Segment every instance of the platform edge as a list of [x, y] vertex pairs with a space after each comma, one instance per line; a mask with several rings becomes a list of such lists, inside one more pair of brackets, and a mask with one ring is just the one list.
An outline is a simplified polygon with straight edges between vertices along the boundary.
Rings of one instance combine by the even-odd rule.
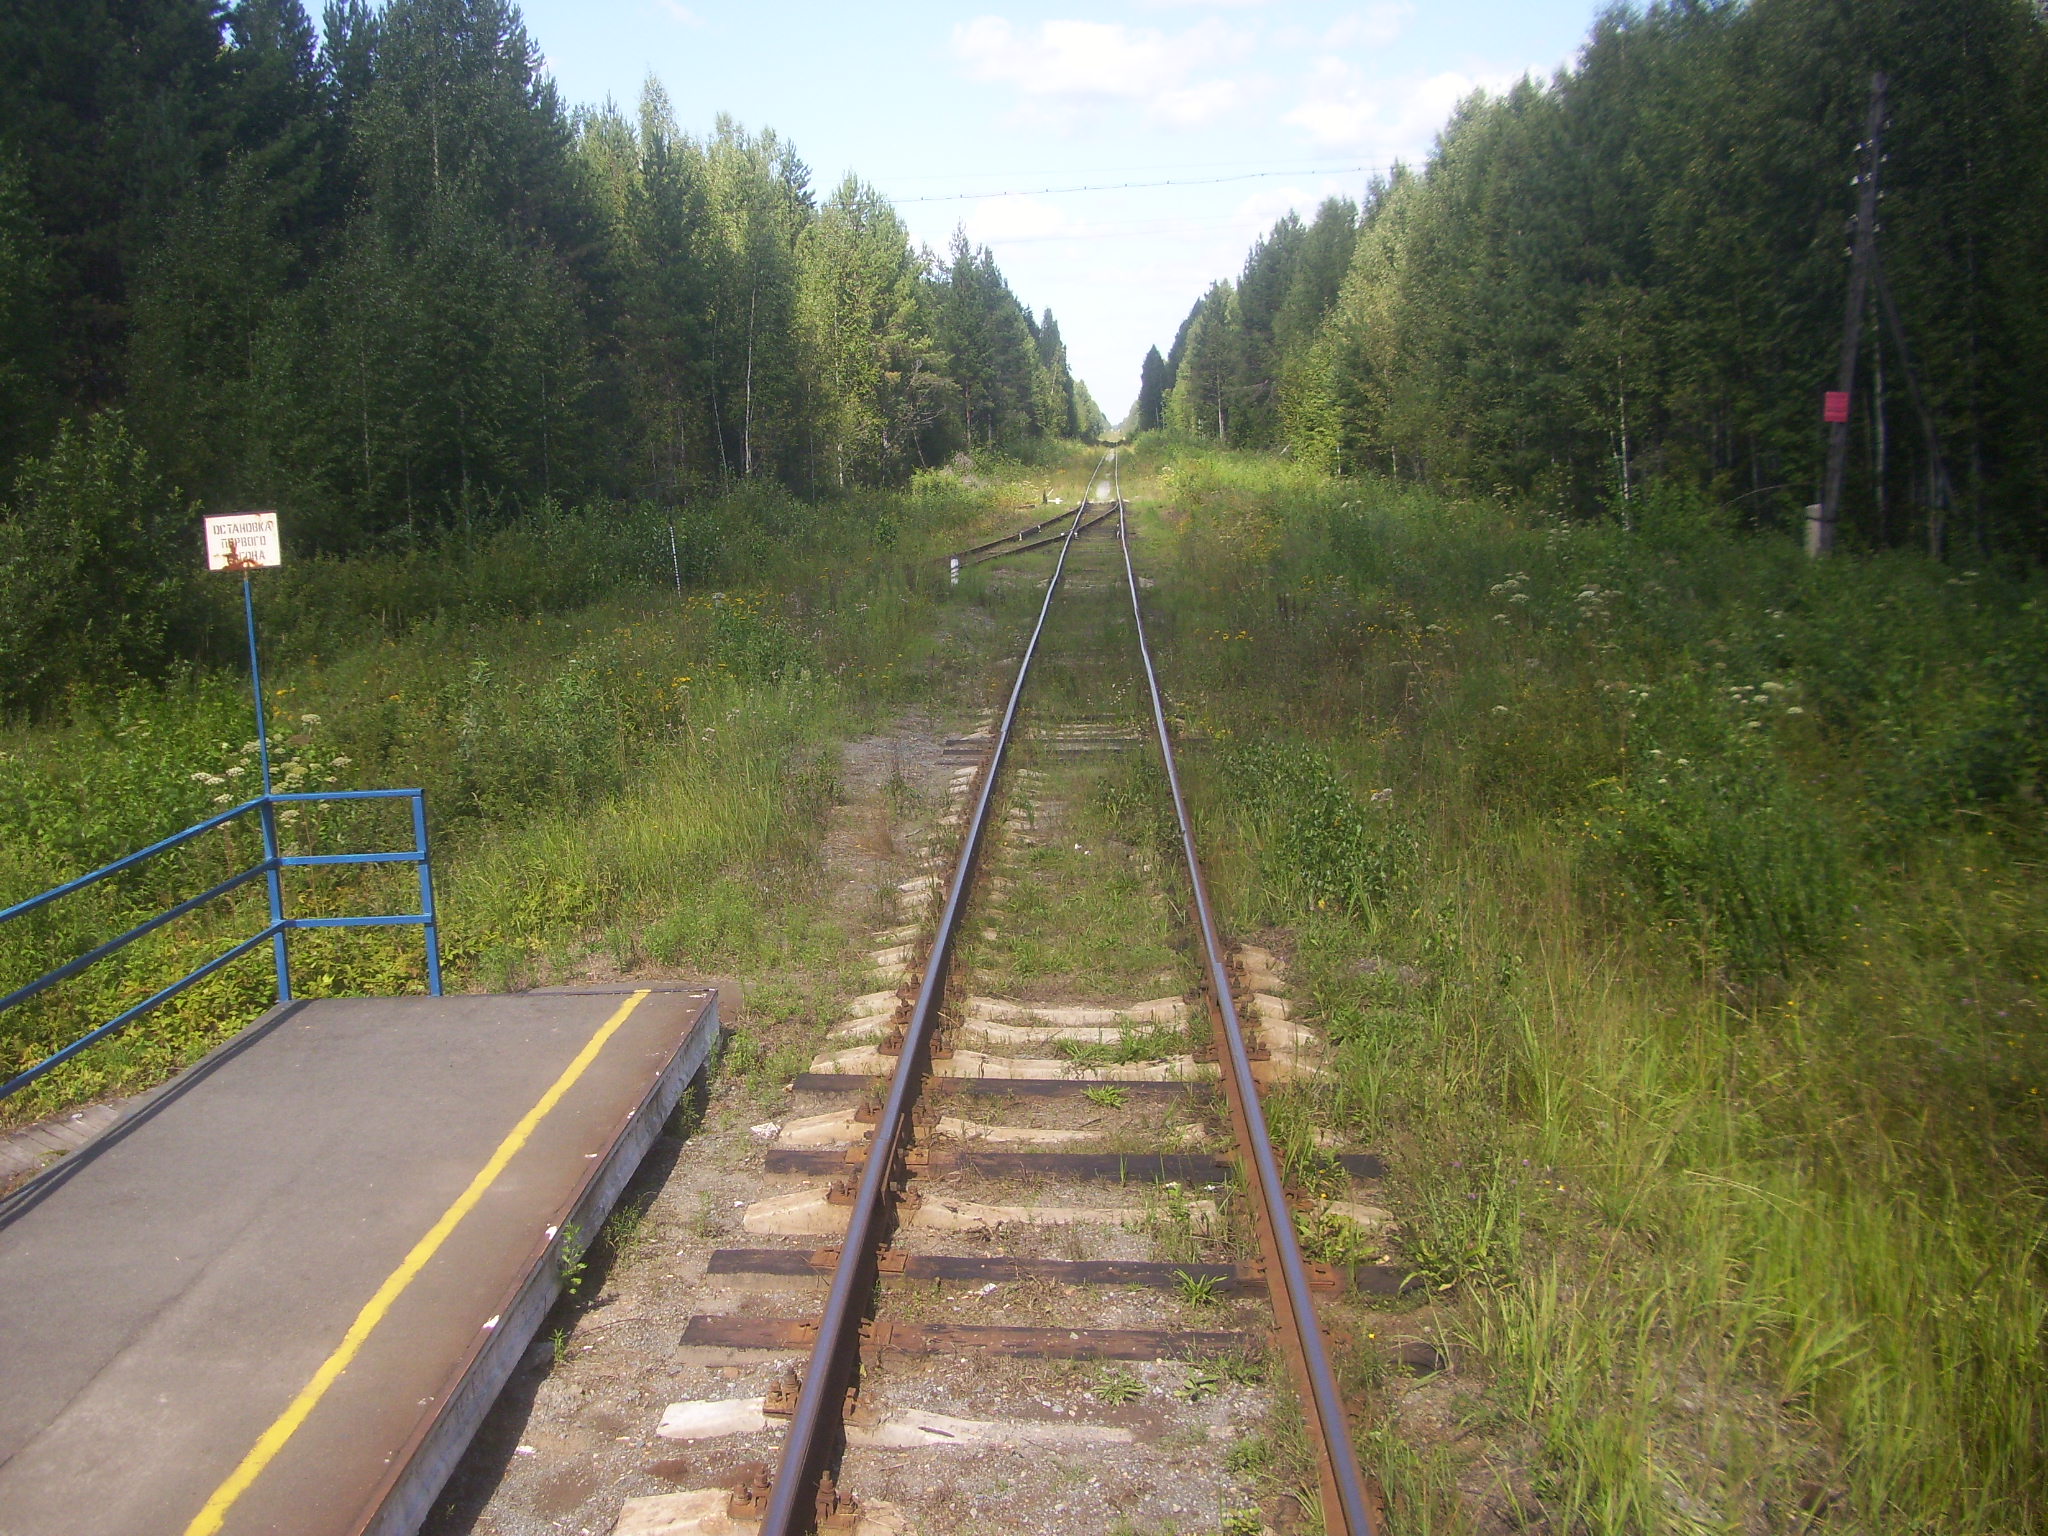
[[[414, 1536], [561, 1293], [560, 1252], [563, 1240], [559, 1235], [542, 1250], [499, 1313], [498, 1325], [470, 1356], [438, 1414], [397, 1454], [394, 1470], [355, 1524], [360, 1536]], [[704, 1068], [720, 1029], [718, 992], [709, 988], [709, 999], [685, 1043], [649, 1090], [622, 1134], [585, 1183], [561, 1226], [593, 1234], [599, 1229], [693, 1079]]]

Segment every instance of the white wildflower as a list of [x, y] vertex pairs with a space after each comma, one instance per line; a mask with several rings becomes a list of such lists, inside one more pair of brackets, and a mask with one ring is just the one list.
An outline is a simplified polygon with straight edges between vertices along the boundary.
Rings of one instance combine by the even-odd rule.
[[1791, 706], [1786, 711], [1787, 716], [1800, 716], [1805, 713], [1804, 708], [1797, 706]]
[[315, 713], [305, 713], [299, 717], [302, 723], [311, 726], [319, 726], [322, 722], [322, 717]]
[[1370, 798], [1372, 803], [1382, 805], [1391, 803], [1394, 797], [1394, 790], [1390, 787], [1385, 787], [1373, 793]]
[[337, 769], [345, 769], [352, 766], [352, 759], [344, 755], [339, 755], [330, 760], [330, 766]]
[[237, 764], [225, 770], [225, 777], [229, 779], [236, 779], [244, 775], [247, 770], [241, 765]]

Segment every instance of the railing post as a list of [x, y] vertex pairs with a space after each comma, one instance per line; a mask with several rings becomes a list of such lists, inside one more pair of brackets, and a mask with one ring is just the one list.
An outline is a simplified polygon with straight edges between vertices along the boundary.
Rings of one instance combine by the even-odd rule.
[[280, 852], [273, 797], [267, 792], [259, 803], [259, 817], [263, 835], [265, 870], [277, 987], [277, 1001], [281, 1003], [293, 1000], [286, 933], [288, 924], [285, 916], [281, 881]]
[[415, 791], [411, 796], [421, 897], [428, 981], [430, 996], [443, 996], [443, 989], [438, 942], [438, 924], [433, 887], [423, 792]]
[[279, 858], [266, 713], [264, 707], [252, 589], [249, 573], [244, 569], [242, 579], [255, 720], [263, 793], [258, 813], [262, 829], [271, 927], [275, 930], [272, 939], [277, 985], [277, 1000], [281, 1003], [290, 1001], [292, 996]]
[[245, 618], [251, 670], [252, 692], [264, 796], [269, 796], [273, 791], [266, 715], [263, 699], [257, 636], [253, 611], [253, 598], [250, 578], [245, 570], [242, 580], [245, 603]]

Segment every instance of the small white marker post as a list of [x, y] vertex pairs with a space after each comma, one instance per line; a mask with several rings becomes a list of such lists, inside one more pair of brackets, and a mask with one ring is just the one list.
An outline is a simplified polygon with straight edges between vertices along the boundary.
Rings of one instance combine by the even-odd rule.
[[[266, 876], [272, 922], [281, 923], [284, 917], [280, 875], [274, 866], [279, 853], [272, 793], [272, 775], [250, 575], [253, 570], [282, 565], [278, 515], [273, 509], [204, 517], [204, 541], [209, 571], [231, 571], [241, 575], [264, 801], [259, 812], [263, 835], [266, 861], [273, 865]], [[281, 929], [272, 939], [280, 1002], [289, 1001], [292, 995], [285, 935]]]

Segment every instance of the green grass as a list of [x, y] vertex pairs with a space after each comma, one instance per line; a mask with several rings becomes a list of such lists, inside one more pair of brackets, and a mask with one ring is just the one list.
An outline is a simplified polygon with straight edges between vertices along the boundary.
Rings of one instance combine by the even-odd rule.
[[[683, 517], [686, 591], [676, 592], [667, 559], [667, 516], [650, 509], [543, 510], [512, 527], [438, 548], [286, 568], [259, 593], [279, 788], [421, 786], [427, 793], [450, 988], [502, 989], [600, 969], [769, 974], [841, 964], [848, 940], [813, 901], [823, 820], [836, 794], [838, 741], [930, 687], [950, 593], [929, 554], [1014, 517], [1023, 486], [926, 476], [911, 490], [811, 508], [749, 490]], [[233, 666], [73, 699], [61, 718], [0, 729], [0, 906], [82, 873], [256, 791], [246, 682]], [[1, 1106], [0, 1122], [17, 1122], [158, 1081], [237, 1030], [271, 1001], [268, 955], [251, 955]], [[184, 919], [0, 1021], [0, 1072], [27, 1064], [261, 925], [261, 890], [251, 889]], [[253, 860], [257, 851], [245, 827], [224, 833], [25, 923], [0, 958], [2, 992]], [[425, 985], [419, 931], [410, 929], [306, 934], [293, 939], [295, 978], [302, 996], [402, 992]], [[409, 869], [289, 876], [293, 912], [414, 911]], [[287, 831], [287, 851], [350, 851], [410, 843], [402, 814], [387, 807], [306, 812]]]
[[2048, 759], [2048, 610], [2039, 576], [1939, 567], [1902, 555], [1809, 565], [1791, 545], [1737, 534], [1714, 506], [1665, 490], [1632, 508], [1634, 526], [1590, 525], [1369, 480], [1327, 481], [1272, 459], [1203, 457], [1147, 442], [1126, 466], [1126, 487], [1171, 509], [1145, 516], [1142, 549], [1166, 685], [1193, 728], [1185, 756], [1213, 884], [1233, 933], [1276, 935], [1293, 953], [1296, 1008], [1332, 1035], [1339, 1072], [1300, 1093], [1303, 1112], [1389, 1154], [1401, 1260], [1427, 1278], [1483, 1392], [1464, 1440], [1382, 1419], [1374, 1439], [1404, 1529], [1462, 1529], [1476, 1514], [1457, 1483], [1476, 1477], [1555, 1531], [1794, 1530], [1823, 1505], [1832, 1530], [2006, 1533], [2048, 1520], [2043, 1219], [2048, 1213], [2048, 897], [2040, 805]]
[[1129, 1403], [1144, 1395], [1146, 1389], [1140, 1379], [1127, 1366], [1113, 1365], [1104, 1367], [1098, 1373], [1092, 1392], [1100, 1402], [1112, 1405], [1121, 1405]]

